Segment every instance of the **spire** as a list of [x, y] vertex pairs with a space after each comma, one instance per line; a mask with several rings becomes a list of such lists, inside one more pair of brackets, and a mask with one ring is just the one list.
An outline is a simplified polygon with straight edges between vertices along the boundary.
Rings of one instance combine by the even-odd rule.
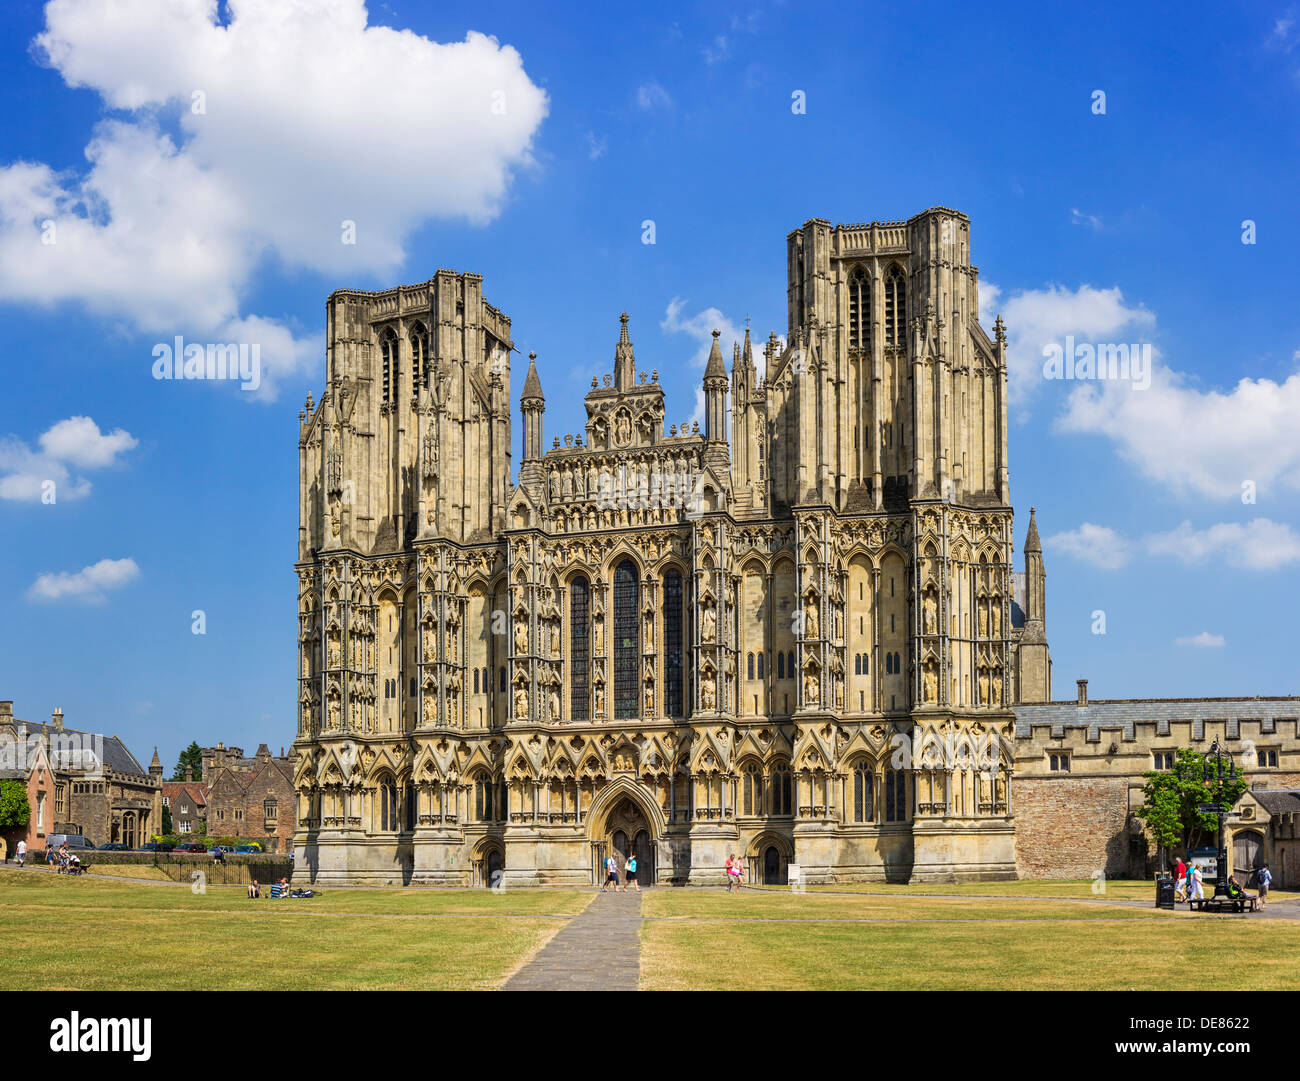
[[157, 767], [161, 768], [161, 763], [159, 758], [157, 746], [155, 744], [152, 759], [150, 764], [150, 768]]
[[1031, 515], [1024, 549], [1025, 553], [1036, 552], [1041, 554], [1042, 548], [1036, 523], [1035, 512], [1035, 508], [1031, 507]]
[[615, 386], [621, 391], [631, 391], [635, 384], [635, 361], [633, 347], [628, 331], [628, 314], [624, 311], [620, 316], [621, 329], [615, 357], [614, 374]]
[[751, 345], [749, 326], [747, 321], [744, 339], [742, 356], [744, 364], [748, 367], [753, 367], [753, 357]]
[[529, 352], [529, 361], [530, 361], [521, 396], [521, 402], [533, 400], [544, 401], [544, 396], [535, 364], [536, 352]]
[[712, 333], [713, 337], [713, 344], [709, 355], [704, 377], [706, 383], [712, 379], [726, 379], [726, 371], [719, 344], [720, 330], [714, 329]]

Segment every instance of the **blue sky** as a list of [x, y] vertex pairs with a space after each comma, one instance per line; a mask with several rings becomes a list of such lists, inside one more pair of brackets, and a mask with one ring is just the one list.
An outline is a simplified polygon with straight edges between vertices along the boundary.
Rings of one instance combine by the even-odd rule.
[[[1300, 305], [1296, 305], [1300, 155], [1300, 9], [1273, 5], [1089, 5], [1086, 15], [1028, 3], [988, 12], [894, 4], [842, 10], [786, 4], [688, 6], [633, 15], [601, 5], [551, 14], [532, 4], [445, 5], [317, 0], [311, 22], [294, 22], [267, 3], [120, 3], [113, 22], [83, 0], [3, 5], [0, 38], [0, 309], [6, 330], [6, 407], [0, 417], [1, 693], [29, 720], [63, 707], [68, 725], [120, 734], [146, 758], [156, 742], [168, 768], [187, 742], [286, 745], [293, 740], [297, 410], [323, 387], [323, 301], [331, 289], [422, 281], [440, 266], [482, 273], [486, 298], [511, 316], [518, 347], [535, 350], [548, 403], [544, 438], [582, 428], [581, 392], [611, 365], [620, 311], [627, 310], [640, 367], [659, 369], [673, 423], [692, 417], [710, 329], [785, 332], [784, 235], [811, 216], [843, 222], [900, 219], [937, 204], [969, 214], [985, 312], [1005, 315], [1012, 348], [1011, 467], [1018, 542], [1036, 505], [1048, 569], [1048, 624], [1058, 698], [1087, 676], [1093, 697], [1296, 693], [1290, 608], [1300, 586]], [[253, 340], [263, 347], [261, 387], [153, 379], [153, 348], [181, 334], [193, 342]], [[1043, 380], [1043, 345], [1077, 340], [1150, 344], [1156, 362], [1150, 387]]]

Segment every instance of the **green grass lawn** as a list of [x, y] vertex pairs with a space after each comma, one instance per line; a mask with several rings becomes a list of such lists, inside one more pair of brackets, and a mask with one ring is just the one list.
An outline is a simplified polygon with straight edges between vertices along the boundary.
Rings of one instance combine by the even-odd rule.
[[[856, 893], [897, 896], [920, 895], [953, 895], [987, 897], [1070, 898], [1089, 898], [1154, 901], [1154, 882], [1147, 880], [1112, 879], [1108, 880], [1027, 880], [1000, 882], [953, 884], [921, 884], [853, 883], [807, 887], [807, 892]], [[1272, 890], [1269, 901], [1296, 898], [1298, 894]], [[789, 892], [789, 886], [747, 887], [772, 892]], [[1206, 894], [1213, 894], [1213, 884], [1206, 884]]]
[[311, 900], [248, 900], [244, 887], [211, 887], [201, 896], [188, 887], [63, 878], [52, 874], [0, 874], [0, 989], [486, 989], [496, 987], [565, 924], [563, 920], [543, 917], [574, 915], [591, 899], [575, 891], [342, 890], [324, 891]]
[[[1006, 990], [1109, 989], [1300, 989], [1300, 922], [1212, 917], [1119, 905], [993, 897], [976, 900], [868, 895], [791, 894], [666, 891], [647, 896], [643, 913], [650, 918], [642, 927], [641, 985], [643, 989], [997, 989]], [[843, 923], [835, 920], [879, 920], [871, 923]]]

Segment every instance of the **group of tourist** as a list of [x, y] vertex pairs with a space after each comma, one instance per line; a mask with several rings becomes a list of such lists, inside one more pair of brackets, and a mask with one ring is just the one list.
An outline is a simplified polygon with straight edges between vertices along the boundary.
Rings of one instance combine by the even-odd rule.
[[[639, 892], [637, 864], [637, 858], [634, 852], [627, 857], [624, 870], [625, 878], [621, 885], [622, 892], [626, 892], [629, 885], [637, 892]], [[607, 876], [600, 892], [606, 892], [612, 884], [615, 893], [620, 890], [620, 884], [618, 862], [614, 855], [609, 855], [605, 861]]]
[[[1186, 861], [1180, 856], [1177, 860], [1174, 872], [1175, 901], [1185, 901], [1204, 900], [1203, 877], [1200, 867]], [[1261, 908], [1266, 904], [1271, 878], [1269, 866], [1266, 861], [1256, 872], [1258, 891], [1258, 903]], [[1244, 891], [1234, 875], [1229, 875], [1226, 886], [1228, 897], [1235, 899], [1247, 899], [1252, 896]]]

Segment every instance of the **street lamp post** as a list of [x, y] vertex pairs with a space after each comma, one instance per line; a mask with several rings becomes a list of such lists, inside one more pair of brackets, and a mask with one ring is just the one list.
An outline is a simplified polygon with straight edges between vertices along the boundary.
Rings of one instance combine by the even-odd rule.
[[1228, 897], [1227, 881], [1228, 875], [1227, 867], [1228, 859], [1225, 841], [1225, 823], [1231, 809], [1226, 800], [1226, 787], [1236, 784], [1237, 776], [1229, 751], [1220, 747], [1217, 737], [1203, 760], [1203, 778], [1211, 793], [1211, 803], [1200, 807], [1202, 811], [1216, 813], [1218, 821], [1218, 863], [1214, 898]]

